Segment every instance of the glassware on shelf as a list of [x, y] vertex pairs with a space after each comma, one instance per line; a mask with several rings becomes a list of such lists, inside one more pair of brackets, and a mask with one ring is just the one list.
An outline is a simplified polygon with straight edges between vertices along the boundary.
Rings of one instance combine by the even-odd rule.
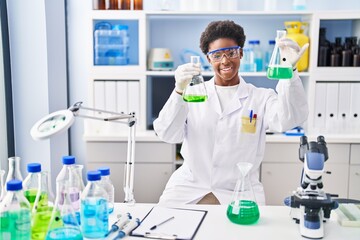
[[[184, 101], [189, 102], [203, 102], [207, 100], [207, 93], [205, 85], [203, 76], [200, 74], [192, 77], [192, 79], [185, 89], [183, 93], [183, 97]], [[191, 56], [191, 62], [193, 65], [200, 66], [200, 57], [198, 56]]]
[[20, 171], [20, 162], [21, 158], [16, 156], [8, 158], [9, 164], [9, 169], [5, 183], [6, 183], [11, 180], [17, 179], [22, 181], [23, 179], [22, 175]]
[[[293, 68], [290, 62], [282, 60], [280, 47], [279, 47], [277, 41], [275, 44], [274, 50], [271, 57], [267, 71], [267, 77], [270, 79], [280, 80], [283, 79], [291, 79], [293, 76]], [[277, 40], [281, 39], [286, 37], [286, 31], [284, 30], [278, 30], [277, 33]]]
[[251, 163], [243, 162], [238, 162], [237, 166], [239, 170], [240, 174], [238, 179], [232, 196], [232, 200], [228, 206], [227, 211], [227, 216], [231, 222], [238, 224], [246, 225], [253, 224], [257, 222], [260, 216], [259, 210], [251, 184], [249, 176], [249, 173], [253, 166]]

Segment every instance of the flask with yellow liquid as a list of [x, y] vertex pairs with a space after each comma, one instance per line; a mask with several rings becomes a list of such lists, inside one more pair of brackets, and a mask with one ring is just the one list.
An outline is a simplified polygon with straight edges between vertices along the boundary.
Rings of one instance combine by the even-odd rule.
[[[286, 37], [295, 41], [300, 47], [301, 48], [307, 43], [309, 43], [309, 37], [304, 34], [304, 28], [307, 24], [302, 22], [296, 21], [286, 21], [284, 23], [287, 33]], [[307, 70], [309, 63], [309, 49], [306, 49], [306, 50], [303, 55], [298, 61], [296, 66], [299, 72]]]

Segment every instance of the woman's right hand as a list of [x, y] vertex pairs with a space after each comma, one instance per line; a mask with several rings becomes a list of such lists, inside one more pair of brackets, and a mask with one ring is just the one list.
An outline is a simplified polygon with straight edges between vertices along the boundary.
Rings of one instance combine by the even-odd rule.
[[191, 80], [193, 76], [198, 75], [201, 73], [201, 69], [200, 66], [195, 66], [195, 65], [191, 63], [187, 63], [179, 66], [178, 67], [175, 71], [175, 91], [180, 94], [182, 94], [184, 90]]

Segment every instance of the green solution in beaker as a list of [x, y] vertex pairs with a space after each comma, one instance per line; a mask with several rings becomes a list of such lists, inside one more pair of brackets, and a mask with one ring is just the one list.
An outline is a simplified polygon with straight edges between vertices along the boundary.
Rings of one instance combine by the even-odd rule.
[[270, 79], [277, 79], [275, 80], [282, 79], [291, 79], [293, 76], [293, 71], [291, 67], [281, 66], [269, 66], [267, 70], [267, 77]]
[[[32, 214], [32, 222], [33, 220], [32, 228], [32, 232], [31, 237], [32, 235], [32, 240], [41, 240], [45, 239], [49, 225], [53, 209], [53, 207], [45, 206], [46, 207], [41, 207], [37, 209], [35, 213]], [[58, 224], [58, 227], [62, 226], [61, 220]]]
[[[247, 225], [249, 225], [257, 222], [260, 216], [260, 215], [257, 203], [253, 201], [245, 200], [241, 200], [238, 206], [234, 206], [234, 202], [230, 203], [228, 207], [227, 212], [227, 216], [231, 222], [238, 224]], [[237, 212], [234, 208], [239, 208]]]
[[81, 231], [80, 232], [79, 228], [67, 227], [63, 227], [59, 228], [56, 228], [49, 231], [47, 235], [46, 240], [56, 240], [60, 239], [73, 240], [82, 240], [83, 238]]
[[13, 212], [7, 212], [3, 213], [0, 217], [0, 239], [31, 239], [31, 231], [29, 231], [31, 223], [30, 218], [30, 212], [27, 208], [26, 210], [22, 210]]
[[[31, 206], [31, 210], [32, 209], [36, 198], [37, 192], [39, 190], [35, 189], [24, 190], [24, 194], [26, 198], [29, 202]], [[48, 196], [46, 192], [42, 192], [44, 193], [41, 193], [38, 206], [47, 206], [48, 202]]]
[[205, 102], [207, 99], [207, 95], [184, 95], [183, 97], [184, 101], [189, 102]]

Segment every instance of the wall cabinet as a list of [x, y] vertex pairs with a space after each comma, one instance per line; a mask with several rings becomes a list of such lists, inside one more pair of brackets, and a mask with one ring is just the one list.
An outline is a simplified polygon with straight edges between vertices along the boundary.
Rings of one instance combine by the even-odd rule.
[[[129, 54], [130, 60], [128, 65], [95, 65], [93, 60], [90, 67], [91, 71], [88, 88], [90, 102], [95, 107], [112, 111], [136, 112], [137, 120], [137, 138], [144, 134], [150, 136], [149, 141], [137, 143], [135, 193], [138, 201], [156, 202], [176, 165], [176, 146], [159, 142], [153, 131], [152, 124], [174, 87], [174, 71], [151, 71], [147, 69], [148, 52], [154, 48], [166, 48], [171, 51], [175, 67], [188, 61], [188, 51], [194, 51], [203, 56], [198, 47], [201, 33], [210, 21], [227, 19], [233, 20], [243, 26], [248, 40], [259, 39], [265, 51], [267, 41], [275, 38], [276, 30], [283, 29], [285, 21], [301, 21], [309, 23], [307, 31], [310, 38], [309, 70], [300, 74], [307, 96], [310, 108], [310, 115], [304, 126], [308, 134], [318, 135], [335, 134], [334, 140], [329, 146], [330, 158], [325, 167], [333, 174], [324, 176], [324, 184], [327, 192], [338, 194], [342, 197], [358, 197], [359, 192], [355, 187], [359, 180], [359, 162], [353, 159], [349, 165], [350, 152], [357, 151], [359, 145], [350, 146], [349, 142], [342, 144], [342, 140], [336, 141], [336, 136], [343, 134], [341, 126], [352, 125], [346, 132], [359, 142], [359, 132], [353, 131], [360, 128], [360, 100], [357, 101], [359, 94], [350, 89], [350, 93], [357, 98], [349, 102], [345, 118], [340, 112], [336, 112], [336, 121], [329, 121], [325, 124], [326, 118], [330, 118], [330, 111], [323, 103], [327, 101], [318, 84], [338, 84], [335, 93], [344, 84], [355, 85], [354, 89], [360, 89], [360, 67], [317, 67], [320, 26], [329, 28], [329, 37], [340, 36], [360, 36], [360, 12], [332, 13], [294, 12], [245, 12], [213, 13], [161, 12], [101, 10], [93, 10], [89, 22], [88, 39], [94, 39], [95, 24], [105, 21], [114, 24], [124, 24], [129, 26]], [[261, 174], [269, 204], [282, 204], [283, 199], [299, 186], [302, 164], [298, 159], [298, 143], [290, 142], [285, 137], [281, 142], [268, 142], [264, 161], [262, 165]], [[109, 163], [118, 174], [114, 176], [117, 184], [122, 181], [121, 169], [124, 161], [119, 160], [121, 156], [126, 156], [125, 142], [118, 139], [116, 145], [112, 140], [122, 138], [127, 135], [127, 129], [114, 124], [86, 120], [85, 137], [87, 143], [88, 169]], [[277, 82], [268, 80], [265, 72], [244, 72], [240, 75], [248, 82], [257, 86], [275, 89]], [[211, 70], [202, 72], [207, 81], [213, 76], [213, 72]], [[335, 95], [333, 101], [337, 107], [340, 101], [339, 95]], [[117, 189], [117, 201], [123, 198], [122, 191]], [[94, 42], [88, 52], [94, 52]], [[322, 119], [319, 113], [321, 107], [325, 108], [322, 112]], [[156, 150], [151, 150], [155, 146], [160, 147]], [[119, 153], [119, 146], [124, 149]], [[106, 157], [96, 152], [103, 152]], [[334, 96], [329, 93], [327, 98]], [[203, 64], [208, 65], [204, 59]]]

